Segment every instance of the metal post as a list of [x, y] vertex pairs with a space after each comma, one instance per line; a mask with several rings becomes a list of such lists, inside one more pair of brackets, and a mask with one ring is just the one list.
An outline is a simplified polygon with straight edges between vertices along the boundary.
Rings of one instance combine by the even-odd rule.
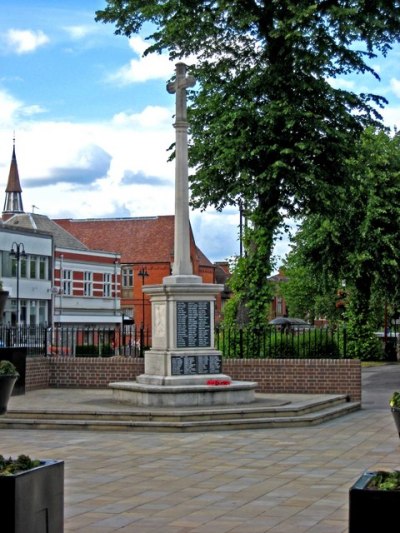
[[20, 324], [20, 304], [19, 293], [20, 271], [20, 261], [21, 257], [26, 258], [27, 256], [24, 247], [23, 243], [19, 243], [13, 242], [11, 247], [10, 254], [11, 257], [15, 258], [16, 262], [16, 297], [17, 309], [16, 324], [18, 328]]
[[145, 323], [145, 296], [143, 290], [143, 289], [145, 282], [145, 278], [149, 276], [146, 266], [142, 266], [138, 273], [138, 274], [142, 279], [142, 320], [140, 334], [140, 348], [141, 356], [145, 355], [144, 354], [144, 343], [145, 337], [144, 333]]

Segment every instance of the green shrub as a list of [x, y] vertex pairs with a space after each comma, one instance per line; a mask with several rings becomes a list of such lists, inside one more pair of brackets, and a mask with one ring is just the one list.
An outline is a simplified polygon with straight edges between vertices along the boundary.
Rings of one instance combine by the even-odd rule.
[[42, 463], [38, 460], [32, 460], [29, 456], [23, 455], [19, 455], [16, 460], [11, 458], [11, 457], [7, 459], [0, 455], [0, 476], [9, 476], [21, 471], [26, 471], [37, 467]]
[[224, 357], [233, 358], [339, 358], [341, 353], [337, 337], [332, 331], [319, 329], [292, 330], [284, 332], [274, 328], [246, 328], [241, 331], [237, 328], [219, 329], [216, 338], [216, 347], [223, 353]]
[[76, 357], [110, 357], [114, 355], [114, 350], [110, 344], [99, 345], [76, 345]]
[[77, 345], [76, 348], [76, 357], [98, 357], [99, 355], [99, 350], [98, 346], [94, 345]]

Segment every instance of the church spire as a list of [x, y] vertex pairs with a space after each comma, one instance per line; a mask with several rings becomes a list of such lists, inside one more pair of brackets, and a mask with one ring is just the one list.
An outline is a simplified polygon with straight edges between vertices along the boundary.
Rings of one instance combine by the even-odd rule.
[[22, 189], [20, 184], [18, 168], [15, 150], [15, 136], [14, 134], [13, 143], [13, 147], [12, 158], [9, 173], [8, 180], [5, 192], [6, 193], [3, 211], [3, 218], [6, 217], [7, 218], [12, 215], [16, 213], [23, 213], [22, 194]]

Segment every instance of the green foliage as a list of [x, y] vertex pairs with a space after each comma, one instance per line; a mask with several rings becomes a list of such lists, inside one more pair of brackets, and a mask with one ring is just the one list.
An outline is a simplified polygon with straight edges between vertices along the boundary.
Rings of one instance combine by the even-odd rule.
[[[266, 281], [271, 270], [270, 253], [270, 249], [263, 246], [262, 240], [257, 240], [258, 231], [253, 230], [250, 235], [253, 240], [253, 244], [247, 257], [238, 259], [236, 266], [229, 281], [229, 286], [235, 295], [231, 310], [229, 308], [231, 315], [229, 320], [233, 319], [232, 311], [236, 310], [237, 315], [235, 320], [240, 324], [249, 324], [255, 327], [266, 323], [272, 294], [271, 286]], [[227, 316], [225, 309], [223, 317]]]
[[19, 374], [14, 364], [11, 362], [7, 360], [0, 360], [0, 375], [15, 376], [19, 376]]
[[76, 345], [76, 357], [109, 357], [114, 355], [114, 352], [110, 344], [105, 344], [100, 346], [92, 344], [93, 345]]
[[76, 357], [99, 357], [99, 347], [95, 345], [77, 345], [76, 348]]
[[400, 392], [396, 391], [397, 392], [394, 392], [389, 402], [390, 407], [393, 407], [400, 408]]
[[[266, 276], [271, 273], [271, 256], [275, 237], [286, 216], [307, 216], [332, 210], [337, 204], [338, 186], [348, 193], [349, 160], [356, 159], [359, 137], [367, 125], [380, 126], [381, 118], [377, 110], [387, 102], [383, 97], [334, 88], [328, 80], [353, 72], [378, 77], [369, 64], [377, 52], [387, 53], [400, 34], [400, 20], [397, 2], [342, 2], [282, 0], [278, 2], [185, 0], [107, 0], [106, 8], [96, 12], [96, 20], [115, 24], [117, 34], [129, 36], [145, 30], [149, 46], [145, 54], [167, 52], [172, 60], [187, 60], [195, 55], [197, 63], [189, 67], [199, 83], [189, 94], [190, 145], [189, 150], [190, 167], [196, 170], [190, 178], [193, 206], [203, 208], [213, 206], [218, 209], [241, 202], [246, 206], [247, 233], [246, 254], [236, 278], [241, 300], [248, 310], [250, 321], [262, 320], [267, 304]], [[332, 228], [333, 243], [337, 238], [338, 228]], [[323, 223], [329, 227], [328, 216]]]
[[302, 330], [288, 332], [282, 332], [273, 327], [255, 328], [249, 327], [241, 329], [232, 327], [233, 328], [221, 328], [217, 334], [217, 348], [222, 352], [224, 357], [233, 358], [327, 358], [336, 358], [341, 357], [339, 342], [340, 335], [336, 335], [332, 332], [324, 329]]
[[400, 471], [390, 471], [392, 472], [384, 471], [378, 471], [373, 477], [368, 484], [367, 488], [371, 489], [380, 490], [400, 490]]
[[[310, 214], [304, 221], [294, 240], [294, 246], [285, 266], [290, 282], [284, 289], [290, 305], [295, 306], [308, 301], [310, 316], [315, 309], [317, 302], [325, 302], [325, 314], [332, 322], [346, 317], [348, 336], [347, 352], [349, 356], [364, 360], [379, 359], [383, 357], [382, 345], [374, 333], [382, 326], [384, 305], [394, 314], [400, 300], [397, 288], [400, 284], [400, 248], [397, 243], [400, 230], [400, 136], [366, 129], [357, 144], [357, 155], [348, 160], [347, 187], [337, 187], [334, 203], [326, 205], [325, 213]], [[335, 301], [333, 294], [342, 284], [342, 280], [346, 280], [346, 298], [344, 310], [334, 310], [332, 305]]]
[[11, 457], [7, 459], [0, 455], [0, 476], [8, 476], [24, 471], [32, 469], [37, 467], [41, 464], [40, 460], [32, 460], [29, 456], [23, 455], [19, 455], [16, 460], [11, 458]]

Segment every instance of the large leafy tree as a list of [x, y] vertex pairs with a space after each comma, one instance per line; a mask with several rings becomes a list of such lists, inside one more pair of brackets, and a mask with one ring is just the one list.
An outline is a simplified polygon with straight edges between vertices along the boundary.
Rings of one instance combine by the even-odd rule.
[[191, 69], [199, 83], [191, 94], [190, 117], [191, 133], [190, 162], [195, 171], [190, 180], [193, 206], [204, 208], [211, 205], [218, 209], [243, 201], [249, 223], [246, 235], [247, 253], [239, 268], [235, 288], [248, 303], [254, 320], [262, 314], [268, 301], [266, 278], [271, 269], [271, 253], [276, 233], [288, 215], [303, 215], [324, 210], [325, 204], [332, 195], [332, 187], [342, 183], [347, 174], [343, 161], [351, 156], [360, 133], [368, 124], [380, 122], [377, 109], [385, 103], [384, 98], [371, 94], [360, 94], [335, 88], [327, 80], [353, 72], [378, 76], [367, 63], [378, 52], [385, 54], [400, 34], [400, 1], [309, 0], [107, 0], [107, 6], [96, 14], [97, 20], [116, 24], [116, 34], [130, 35], [148, 30], [149, 47], [145, 54], [167, 51], [173, 60], [184, 60], [195, 55], [196, 60]]
[[[341, 287], [342, 280], [346, 280], [347, 303], [345, 315], [347, 319], [350, 339], [350, 352], [363, 358], [369, 350], [375, 350], [373, 332], [381, 323], [385, 304], [396, 310], [400, 303], [398, 288], [400, 284], [400, 134], [392, 136], [382, 131], [378, 132], [367, 128], [356, 145], [357, 155], [347, 160], [348, 174], [346, 187], [337, 186], [334, 203], [327, 203], [325, 213], [312, 214], [307, 217], [295, 239], [293, 249], [287, 260], [287, 274], [294, 279], [291, 283], [298, 293], [288, 292], [288, 297], [301, 304], [301, 294], [307, 294], [307, 280], [313, 280], [313, 298], [309, 298], [309, 307], [313, 306], [316, 298], [324, 296]], [[333, 301], [332, 296], [327, 302], [325, 312], [329, 316]]]

